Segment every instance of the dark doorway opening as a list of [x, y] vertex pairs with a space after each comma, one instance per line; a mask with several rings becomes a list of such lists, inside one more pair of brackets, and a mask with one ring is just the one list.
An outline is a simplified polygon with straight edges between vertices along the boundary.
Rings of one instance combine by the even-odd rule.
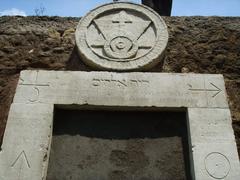
[[155, 179], [168, 180], [190, 180], [188, 140], [186, 120], [186, 112], [180, 112], [130, 111], [107, 111], [85, 110], [72, 110], [56, 109], [54, 117], [53, 136], [48, 171], [47, 180], [89, 180], [93, 179], [120, 180], [124, 179], [149, 180]]

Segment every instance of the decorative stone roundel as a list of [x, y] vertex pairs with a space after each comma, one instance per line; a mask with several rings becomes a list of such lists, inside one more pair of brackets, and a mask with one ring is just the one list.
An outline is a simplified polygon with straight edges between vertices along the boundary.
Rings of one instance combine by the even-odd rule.
[[158, 14], [148, 7], [136, 4], [124, 2], [117, 3], [112, 3], [101, 6], [93, 10], [80, 20], [76, 30], [76, 42], [79, 54], [83, 61], [90, 66], [99, 69], [109, 70], [126, 71], [140, 69], [147, 69], [152, 67], [156, 64], [161, 61], [165, 49], [168, 41], [168, 33], [166, 24]]

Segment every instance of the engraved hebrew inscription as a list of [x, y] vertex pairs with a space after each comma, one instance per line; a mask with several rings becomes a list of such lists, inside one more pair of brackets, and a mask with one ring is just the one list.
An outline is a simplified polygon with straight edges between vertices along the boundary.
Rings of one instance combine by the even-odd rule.
[[223, 179], [228, 176], [229, 173], [231, 168], [230, 165], [230, 163], [227, 157], [224, 155], [218, 152], [213, 152], [209, 154], [208, 154], [205, 159], [205, 168], [209, 175], [214, 178], [217, 179]]
[[138, 69], [143, 67], [152, 65], [161, 60], [168, 41], [168, 36], [167, 27], [163, 20], [153, 11], [144, 6], [130, 3], [125, 3], [121, 2], [119, 3], [109, 4], [98, 7], [80, 20], [76, 32], [76, 43], [78, 48], [79, 54], [86, 63], [91, 66], [103, 69], [125, 70]]
[[115, 85], [119, 87], [130, 87], [128, 86], [134, 87], [143, 86], [147, 86], [151, 83], [147, 80], [141, 79], [129, 79], [131, 80], [123, 79], [106, 78], [93, 78], [92, 81], [92, 85], [96, 87], [101, 86]]
[[195, 88], [190, 84], [188, 84], [189, 88], [188, 90], [192, 91], [207, 92], [213, 92], [212, 97], [213, 98], [217, 96], [218, 94], [222, 92], [222, 90], [213, 83], [210, 83], [210, 84], [212, 88]]

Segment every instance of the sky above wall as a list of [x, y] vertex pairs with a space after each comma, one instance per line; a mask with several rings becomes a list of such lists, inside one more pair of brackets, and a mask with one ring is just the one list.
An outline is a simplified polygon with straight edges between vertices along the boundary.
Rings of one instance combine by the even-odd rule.
[[[77, 17], [85, 15], [88, 11], [99, 5], [106, 3], [112, 2], [112, 0], [0, 0], [0, 16], [7, 15], [20, 15], [25, 16], [36, 15], [36, 9], [40, 9], [43, 8], [43, 15], [54, 16], [70, 16]], [[240, 16], [240, 0], [173, 0], [172, 16], [193, 16], [197, 15], [204, 16]], [[140, 3], [142, 0], [131, 0], [131, 2]]]

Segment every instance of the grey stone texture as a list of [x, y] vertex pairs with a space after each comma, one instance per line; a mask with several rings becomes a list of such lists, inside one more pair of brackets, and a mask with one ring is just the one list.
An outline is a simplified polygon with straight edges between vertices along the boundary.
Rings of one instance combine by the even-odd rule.
[[2, 147], [0, 154], [0, 178], [4, 180], [22, 179], [27, 180], [38, 180], [45, 179], [46, 177], [52, 134], [52, 126], [54, 105], [66, 105], [66, 107], [85, 108], [123, 109], [163, 110], [167, 109], [182, 110], [186, 110], [188, 114], [188, 122], [192, 173], [193, 179], [200, 180], [217, 179], [236, 180], [240, 178], [240, 168], [236, 145], [231, 124], [231, 118], [230, 113], [226, 99], [226, 95], [223, 77], [222, 75], [178, 74], [154, 73], [126, 73], [92, 72], [30, 71], [22, 71], [18, 84], [15, 96], [10, 110]]
[[141, 69], [149, 69], [161, 61], [168, 41], [168, 33], [166, 24], [160, 16], [150, 8], [136, 4], [123, 2], [113, 3], [100, 6], [93, 10], [81, 19], [77, 27], [75, 36], [79, 54], [84, 62], [90, 66], [99, 69], [116, 70], [121, 71]]
[[[169, 34], [169, 42], [166, 51], [163, 67], [157, 66], [150, 70], [152, 72], [172, 72], [176, 73], [183, 72], [189, 72], [213, 74], [223, 74], [225, 79], [229, 105], [231, 110], [233, 125], [240, 153], [240, 53], [240, 17], [162, 17], [168, 26]], [[14, 95], [19, 75], [21, 70], [30, 69], [61, 70], [75, 70], [88, 71], [92, 70], [79, 59], [75, 45], [75, 28], [79, 22], [79, 18], [61, 17], [6, 17], [0, 17], [0, 118], [0, 135], [2, 140], [2, 138], [11, 102]], [[59, 47], [65, 51], [56, 53], [54, 49]]]
[[183, 143], [188, 139], [186, 121], [186, 112], [171, 112], [153, 111], [131, 110], [127, 111], [115, 110], [77, 110], [56, 108], [54, 112], [54, 124], [47, 180], [65, 180], [69, 179], [74, 180], [93, 180], [97, 179], [102, 180], [127, 180], [131, 179], [138, 180], [173, 180], [186, 180], [190, 173], [189, 169], [184, 167], [189, 165], [188, 161], [184, 159], [188, 154], [188, 147], [187, 143]]

